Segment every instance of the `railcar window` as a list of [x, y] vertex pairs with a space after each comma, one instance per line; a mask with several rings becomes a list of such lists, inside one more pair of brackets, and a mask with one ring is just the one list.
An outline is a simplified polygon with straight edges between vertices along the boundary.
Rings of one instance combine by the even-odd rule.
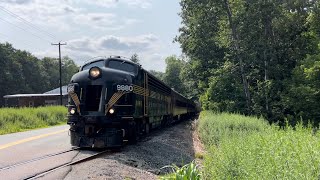
[[102, 61], [97, 61], [90, 64], [85, 65], [82, 69], [82, 70], [86, 70], [91, 68], [92, 67], [96, 66], [97, 67], [104, 67], [105, 65], [105, 64], [104, 60], [100, 60]]
[[132, 64], [124, 62], [125, 61], [118, 61], [113, 60], [109, 61], [108, 67], [111, 68], [120, 70], [133, 73], [136, 73], [136, 66]]

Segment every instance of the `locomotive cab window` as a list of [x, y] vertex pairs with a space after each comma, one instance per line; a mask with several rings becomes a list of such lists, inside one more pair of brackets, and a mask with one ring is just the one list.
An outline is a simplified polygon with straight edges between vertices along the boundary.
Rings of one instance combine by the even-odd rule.
[[129, 63], [125, 61], [114, 60], [110, 60], [108, 64], [108, 67], [111, 68], [120, 70], [128, 72], [135, 74], [137, 73], [137, 66], [133, 64]]
[[96, 61], [89, 64], [84, 65], [82, 68], [82, 70], [86, 70], [91, 68], [92, 67], [96, 67], [94, 66], [99, 67], [104, 67], [105, 65], [105, 61], [103, 60], [98, 60], [100, 61]]

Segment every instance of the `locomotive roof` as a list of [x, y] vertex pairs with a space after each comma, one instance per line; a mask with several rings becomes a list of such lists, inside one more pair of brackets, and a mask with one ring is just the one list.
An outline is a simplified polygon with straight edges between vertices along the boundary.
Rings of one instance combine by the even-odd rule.
[[107, 60], [112, 59], [119, 60], [134, 64], [139, 65], [141, 64], [138, 64], [125, 57], [121, 56], [112, 56], [108, 57], [102, 56], [97, 56], [99, 57], [95, 57], [86, 61], [81, 67], [86, 66], [84, 65], [90, 64], [97, 61], [103, 60]]

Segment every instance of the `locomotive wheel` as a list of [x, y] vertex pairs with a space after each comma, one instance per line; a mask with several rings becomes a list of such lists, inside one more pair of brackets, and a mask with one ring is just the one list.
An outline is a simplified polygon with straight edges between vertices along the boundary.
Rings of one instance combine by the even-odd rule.
[[133, 122], [130, 127], [129, 129], [129, 133], [128, 140], [129, 144], [136, 144], [138, 139], [138, 135], [139, 127], [135, 122]]
[[149, 134], [150, 130], [150, 123], [146, 123], [145, 126], [145, 134]]
[[136, 144], [137, 142], [137, 133], [134, 131], [133, 130], [131, 134], [128, 138], [128, 143], [131, 144]]

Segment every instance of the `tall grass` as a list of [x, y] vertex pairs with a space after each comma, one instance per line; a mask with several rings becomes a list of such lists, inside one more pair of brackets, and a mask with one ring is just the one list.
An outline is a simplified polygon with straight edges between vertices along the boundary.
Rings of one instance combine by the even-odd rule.
[[275, 126], [270, 126], [262, 119], [232, 114], [215, 114], [211, 112], [202, 112], [200, 119], [200, 123], [198, 127], [199, 132], [208, 152], [205, 156], [204, 161], [204, 177], [207, 179], [318, 179], [320, 176], [320, 150], [319, 135], [314, 133], [311, 128], [305, 128], [301, 125], [296, 126], [295, 129], [287, 127], [284, 131]]
[[65, 118], [67, 111], [66, 107], [58, 106], [48, 106], [50, 107], [26, 108], [0, 108], [0, 135], [10, 133], [23, 131], [42, 127], [46, 127], [66, 123]]
[[271, 128], [267, 122], [262, 119], [257, 118], [253, 117], [249, 118], [241, 115], [224, 113], [218, 114], [208, 111], [203, 111], [200, 115], [200, 122], [198, 126], [198, 130], [200, 133], [201, 140], [203, 141], [206, 146], [215, 145], [219, 145], [220, 141], [225, 138], [229, 139], [233, 137], [243, 137], [256, 132], [262, 132], [267, 130]]

